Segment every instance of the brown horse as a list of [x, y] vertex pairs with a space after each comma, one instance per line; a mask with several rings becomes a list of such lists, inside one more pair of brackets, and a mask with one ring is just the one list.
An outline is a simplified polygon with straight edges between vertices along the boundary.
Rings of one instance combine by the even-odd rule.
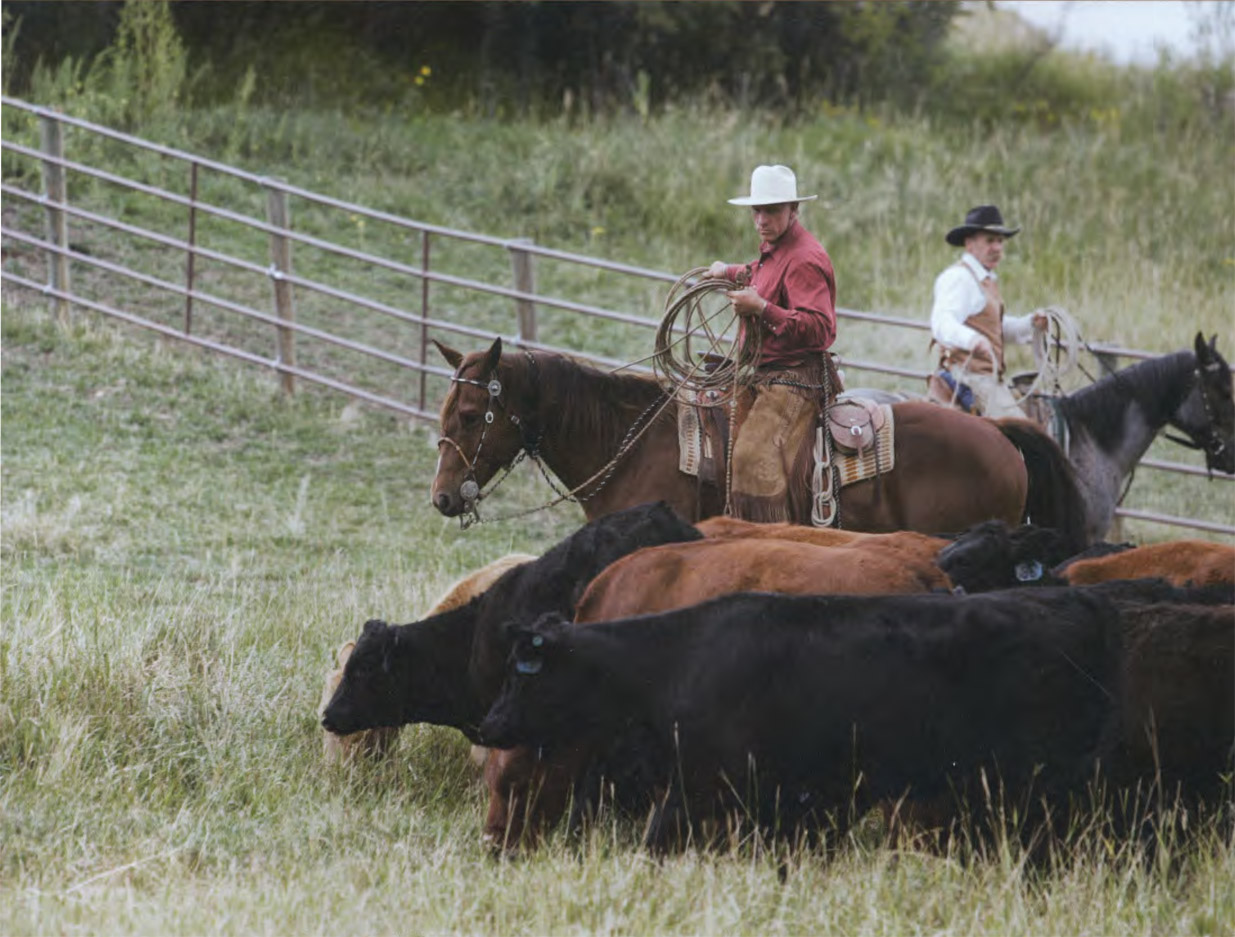
[[[538, 460], [577, 496], [589, 520], [635, 504], [664, 499], [684, 518], [692, 521], [721, 514], [725, 492], [679, 470], [676, 405], [650, 377], [609, 374], [560, 355], [526, 351], [503, 355], [500, 337], [487, 351], [465, 354], [434, 342], [455, 371], [440, 413], [439, 461], [432, 487], [432, 502], [444, 516], [462, 516], [496, 474], [525, 453]], [[961, 531], [990, 518], [1016, 525], [1029, 518], [1038, 525], [1055, 527], [1077, 538], [1077, 550], [1084, 546], [1080, 524], [1083, 508], [1072, 470], [1059, 447], [1034, 425], [1021, 420], [990, 421], [924, 402], [895, 403], [895, 469], [877, 478], [846, 486], [839, 495], [841, 526], [875, 533], [908, 529], [928, 533]], [[804, 477], [795, 500], [793, 521], [809, 524], [809, 498]]]

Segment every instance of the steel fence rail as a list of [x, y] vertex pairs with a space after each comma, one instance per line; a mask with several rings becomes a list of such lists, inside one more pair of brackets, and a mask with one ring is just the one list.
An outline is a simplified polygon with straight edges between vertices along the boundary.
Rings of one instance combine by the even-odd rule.
[[[415, 418], [430, 420], [436, 419], [436, 413], [429, 412], [314, 372], [288, 365], [275, 358], [268, 358], [227, 345], [184, 332], [123, 311], [103, 303], [74, 295], [5, 271], [2, 279], [45, 295], [64, 300], [136, 326], [227, 356], [236, 358], [251, 364], [269, 368], [280, 373], [290, 373], [303, 379]], [[433, 372], [448, 378], [452, 372], [445, 369], [431, 368]]]
[[[530, 293], [469, 278], [427, 270], [342, 245], [291, 229], [277, 226], [251, 216], [142, 183], [71, 160], [47, 156], [32, 148], [6, 142], [4, 148], [23, 155], [170, 202], [182, 207], [195, 209], [269, 235], [278, 235], [300, 244], [338, 256], [374, 265], [391, 271], [437, 283], [579, 313], [652, 330], [660, 323], [646, 318], [537, 293]], [[30, 195], [41, 207], [69, 211], [67, 204], [41, 196]], [[440, 228], [434, 232], [457, 239], [459, 234], [452, 229]], [[509, 247], [518, 243], [518, 249], [530, 251], [530, 246], [507, 240], [500, 246]], [[668, 274], [656, 274], [655, 278], [672, 277]], [[287, 191], [285, 186], [268, 186]]]
[[[512, 301], [519, 312], [519, 333], [502, 337], [515, 346], [565, 355], [610, 369], [652, 373], [643, 361], [624, 362], [605, 355], [560, 346], [535, 338], [535, 308], [551, 308], [640, 329], [658, 329], [658, 320], [565, 297], [542, 294], [516, 258], [536, 258], [668, 284], [679, 282], [675, 274], [538, 245], [524, 238], [499, 237], [421, 222], [323, 194], [5, 96], [0, 96], [0, 104], [34, 115], [47, 126], [67, 126], [187, 164], [192, 171], [188, 196], [65, 157], [44, 135], [44, 150], [0, 139], [0, 150], [40, 163], [44, 172], [71, 172], [184, 208], [189, 214], [189, 239], [185, 240], [69, 203], [62, 184], [54, 196], [1, 181], [0, 194], [47, 211], [49, 229], [45, 239], [17, 229], [6, 219], [0, 226], [0, 236], [46, 255], [52, 284], [40, 284], [6, 266], [0, 274], [2, 282], [221, 354], [330, 389], [418, 420], [435, 420], [424, 383], [427, 376], [444, 381], [451, 372], [426, 361], [429, 328], [488, 342], [495, 331], [430, 316], [428, 286], [434, 284]], [[421, 235], [420, 267], [294, 229], [284, 209], [274, 214], [275, 193]], [[420, 360], [295, 321], [288, 286], [377, 313], [419, 330]], [[294, 346], [283, 344], [293, 334], [420, 374], [419, 407], [295, 364]], [[420, 282], [419, 314], [293, 271], [287, 246], [293, 243]], [[74, 249], [67, 241], [66, 216], [125, 234], [187, 257], [186, 284], [177, 283]], [[99, 270], [187, 300], [184, 329], [166, 325], [73, 291], [67, 272], [69, 263]], [[514, 264], [514, 287], [430, 268], [430, 238], [442, 238], [506, 251]], [[272, 359], [190, 331], [192, 303], [198, 302], [270, 327], [279, 337], [279, 354]], [[208, 260], [274, 284], [278, 315], [195, 288], [194, 259]], [[195, 244], [195, 219], [198, 212], [266, 235], [271, 241], [271, 263], [264, 264]], [[199, 168], [261, 188], [268, 198], [268, 218], [263, 219], [197, 198]], [[1235, 526], [1198, 518], [1179, 517], [1133, 508], [1117, 508], [1118, 517], [1234, 535]], [[838, 355], [840, 366], [853, 370], [924, 381], [932, 370]], [[837, 307], [838, 318], [927, 333], [930, 324], [922, 319]], [[1160, 354], [1101, 342], [1083, 344], [1108, 371], [1116, 359], [1147, 360]], [[1143, 458], [1142, 467], [1196, 478], [1210, 475], [1197, 465]], [[58, 233], [51, 226], [52, 217], [60, 218]], [[273, 248], [285, 244], [281, 259]], [[1232, 476], [1211, 476], [1230, 483]]]

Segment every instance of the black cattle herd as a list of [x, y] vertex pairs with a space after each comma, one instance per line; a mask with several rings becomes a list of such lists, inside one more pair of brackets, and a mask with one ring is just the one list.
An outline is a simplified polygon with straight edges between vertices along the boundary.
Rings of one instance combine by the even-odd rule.
[[1235, 726], [1235, 596], [1229, 578], [1167, 581], [1152, 575], [1084, 586], [1066, 584], [1064, 546], [1047, 531], [986, 524], [944, 546], [937, 561], [956, 587], [951, 592], [911, 595], [798, 595], [740, 592], [668, 612], [583, 624], [571, 620], [587, 583], [611, 562], [642, 547], [699, 539], [701, 533], [661, 503], [629, 509], [590, 522], [539, 558], [515, 567], [464, 606], [404, 626], [368, 621], [321, 716], [325, 730], [339, 735], [420, 722], [456, 727], [474, 742], [500, 749], [528, 746], [538, 758], [567, 765], [572, 827], [584, 826], [603, 803], [645, 821], [645, 844], [658, 851], [732, 834], [735, 828], [791, 837], [841, 829], [871, 808], [882, 809], [894, 828], [946, 834], [999, 802], [1035, 834], [1063, 831], [1075, 809], [1134, 802], [1192, 812], [1230, 809]]

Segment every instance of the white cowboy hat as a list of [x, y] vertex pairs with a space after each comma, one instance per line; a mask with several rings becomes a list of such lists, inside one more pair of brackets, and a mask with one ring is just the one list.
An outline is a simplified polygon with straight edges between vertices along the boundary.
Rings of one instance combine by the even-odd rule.
[[801, 196], [797, 194], [796, 177], [789, 167], [782, 165], [762, 165], [755, 168], [751, 176], [751, 196], [732, 198], [727, 201], [731, 204], [745, 206], [756, 206], [801, 202], [817, 199], [816, 195]]

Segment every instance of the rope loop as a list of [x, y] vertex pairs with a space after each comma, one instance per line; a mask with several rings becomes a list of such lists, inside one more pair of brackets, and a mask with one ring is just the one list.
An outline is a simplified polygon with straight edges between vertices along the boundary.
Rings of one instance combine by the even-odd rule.
[[655, 339], [655, 352], [652, 358], [653, 371], [666, 392], [676, 394], [679, 389], [695, 390], [700, 406], [725, 406], [739, 388], [749, 384], [760, 358], [761, 330], [755, 320], [740, 328], [731, 302], [724, 293], [741, 288], [741, 284], [729, 279], [705, 277], [708, 268], [700, 267], [689, 271], [676, 282], [666, 297], [664, 314]]
[[1032, 348], [1037, 374], [1032, 384], [1022, 395], [1027, 398], [1042, 392], [1041, 388], [1047, 387], [1050, 393], [1057, 396], [1062, 393], [1063, 380], [1078, 368], [1078, 353], [1082, 345], [1077, 321], [1063, 306], [1050, 305], [1033, 310], [1032, 315], [1044, 315], [1048, 321], [1047, 328], [1035, 334]]

